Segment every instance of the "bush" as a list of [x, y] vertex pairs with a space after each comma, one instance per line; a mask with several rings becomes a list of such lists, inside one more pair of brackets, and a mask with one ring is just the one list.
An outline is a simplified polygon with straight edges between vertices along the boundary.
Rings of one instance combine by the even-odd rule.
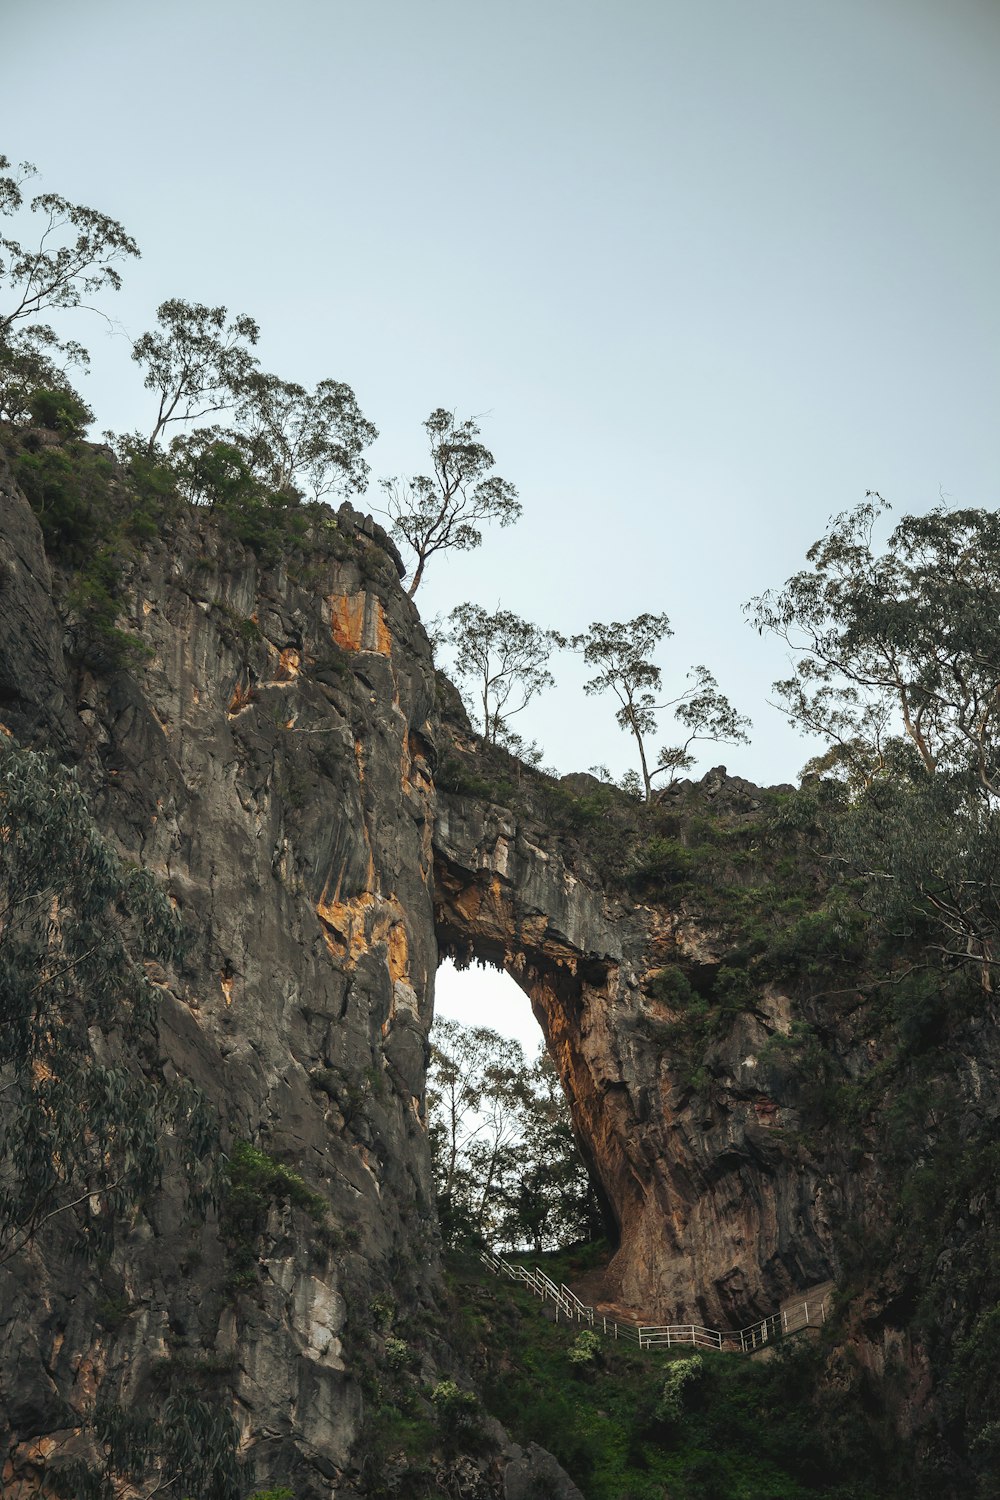
[[452, 1454], [458, 1451], [473, 1451], [482, 1435], [478, 1399], [474, 1392], [461, 1390], [454, 1380], [447, 1379], [438, 1382], [433, 1389], [430, 1396], [446, 1451]]
[[704, 1362], [700, 1354], [675, 1360], [670, 1368], [663, 1386], [657, 1409], [657, 1415], [664, 1419], [673, 1421], [679, 1419], [683, 1412], [686, 1387], [699, 1380], [702, 1375]]
[[271, 1204], [285, 1202], [306, 1212], [318, 1226], [326, 1228], [328, 1219], [328, 1205], [323, 1197], [309, 1188], [300, 1175], [247, 1142], [237, 1142], [230, 1155], [228, 1166], [229, 1181], [224, 1200], [221, 1225], [227, 1246], [230, 1269], [226, 1284], [230, 1291], [246, 1290], [256, 1285], [258, 1277], [258, 1241], [266, 1226]]
[[69, 389], [50, 389], [40, 388], [33, 391], [28, 400], [30, 419], [35, 425], [74, 437], [82, 437], [86, 429], [94, 419], [94, 413], [76, 393]]
[[692, 875], [695, 863], [694, 852], [673, 838], [655, 836], [636, 852], [631, 867], [626, 876], [626, 884], [634, 890], [647, 891], [676, 885], [687, 881]]
[[584, 1329], [577, 1337], [568, 1352], [568, 1358], [571, 1363], [578, 1366], [595, 1364], [600, 1352], [601, 1344], [600, 1336], [593, 1329]]

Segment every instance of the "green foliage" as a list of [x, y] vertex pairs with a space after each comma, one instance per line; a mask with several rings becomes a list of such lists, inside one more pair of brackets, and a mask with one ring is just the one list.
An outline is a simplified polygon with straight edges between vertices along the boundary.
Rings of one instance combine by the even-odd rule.
[[191, 1500], [241, 1500], [249, 1477], [237, 1455], [239, 1432], [228, 1404], [205, 1400], [186, 1390], [168, 1394], [156, 1410], [142, 1406], [99, 1403], [89, 1424], [92, 1436], [104, 1459], [99, 1468], [82, 1461], [59, 1465], [49, 1472], [58, 1494], [65, 1500], [115, 1500], [125, 1486], [154, 1483], [155, 1488], [172, 1489]]
[[812, 567], [793, 576], [782, 588], [751, 601], [747, 608], [759, 630], [775, 633], [801, 656], [794, 677], [775, 685], [791, 718], [808, 732], [822, 734], [832, 747], [831, 766], [855, 784], [912, 777], [911, 767], [929, 774], [973, 772], [982, 790], [1000, 795], [1000, 517], [992, 511], [938, 507], [921, 516], [902, 516], [880, 554], [873, 539], [887, 502], [871, 491], [865, 503], [836, 517], [825, 534], [806, 554]]
[[29, 415], [33, 424], [77, 438], [82, 437], [85, 430], [94, 418], [93, 413], [83, 400], [71, 390], [64, 388], [35, 388], [28, 400]]
[[57, 430], [78, 433], [93, 416], [66, 379], [65, 365], [85, 365], [90, 361], [86, 351], [76, 340], [61, 341], [52, 328], [36, 319], [54, 309], [76, 308], [107, 287], [116, 291], [122, 283], [116, 264], [140, 253], [119, 222], [101, 213], [52, 193], [40, 193], [26, 203], [22, 188], [37, 175], [37, 169], [27, 161], [14, 168], [7, 157], [0, 155], [0, 217], [21, 221], [24, 237], [15, 239], [16, 223], [0, 235], [0, 418], [16, 423], [31, 421]]
[[449, 756], [442, 761], [435, 778], [437, 787], [442, 791], [465, 796], [475, 797], [487, 801], [503, 804], [509, 801], [515, 790], [513, 784], [488, 780], [472, 771], [465, 762], [454, 756]]
[[46, 410], [35, 403], [38, 392], [57, 398], [55, 417], [59, 419], [59, 397], [63, 398], [71, 431], [79, 434], [94, 416], [72, 385], [66, 371], [67, 366], [86, 366], [89, 362], [87, 351], [75, 341], [61, 342], [51, 328], [42, 324], [21, 328], [0, 340], [0, 419], [21, 426], [33, 423], [49, 427]]
[[77, 616], [80, 655], [97, 670], [113, 670], [138, 664], [150, 654], [140, 639], [117, 626], [124, 605], [122, 573], [135, 541], [149, 534], [149, 508], [129, 503], [123, 495], [110, 457], [88, 444], [72, 440], [58, 447], [19, 448], [13, 465], [16, 478], [40, 523], [48, 553], [72, 574], [67, 600]]
[[328, 1226], [329, 1211], [326, 1199], [308, 1187], [302, 1176], [246, 1141], [237, 1141], [230, 1154], [220, 1227], [227, 1245], [228, 1272], [227, 1285], [230, 1291], [237, 1292], [251, 1289], [258, 1284], [259, 1242], [264, 1231], [272, 1204], [286, 1204], [305, 1212], [321, 1230]]
[[[117, 291], [122, 281], [115, 263], [140, 255], [136, 244], [119, 223], [99, 212], [52, 193], [37, 194], [27, 206], [35, 222], [25, 221], [31, 240], [23, 244], [6, 235], [0, 239], [4, 259], [0, 263], [0, 286], [5, 300], [0, 312], [0, 343], [8, 340], [17, 323], [30, 322], [49, 309], [75, 307], [107, 286]], [[14, 170], [6, 155], [0, 158], [0, 216], [17, 216], [25, 208], [22, 186], [37, 175], [37, 168], [24, 161]]]
[[455, 648], [455, 673], [474, 692], [478, 717], [486, 743], [507, 743], [513, 738], [509, 723], [542, 689], [555, 683], [546, 665], [554, 649], [567, 643], [558, 632], [543, 629], [505, 609], [491, 614], [478, 604], [464, 603], [451, 610], [448, 630], [443, 639]]
[[695, 869], [696, 857], [694, 851], [680, 843], [677, 839], [654, 836], [634, 854], [626, 879], [629, 888], [650, 893], [683, 884], [690, 879]]
[[549, 1246], [581, 1237], [596, 1229], [600, 1219], [598, 1203], [574, 1141], [564, 1098], [552, 1063], [543, 1056], [529, 1067], [518, 1043], [483, 1027], [464, 1027], [451, 1020], [436, 1023], [428, 1082], [429, 1134], [437, 1182], [439, 1218], [446, 1243]]
[[197, 1095], [160, 1084], [149, 1065], [157, 995], [144, 970], [146, 960], [169, 962], [179, 951], [180, 932], [169, 903], [148, 874], [128, 867], [94, 826], [78, 784], [57, 764], [0, 738], [0, 1074], [5, 1080], [0, 1096], [0, 1260], [14, 1254], [53, 1217], [71, 1225], [81, 1245], [106, 1236], [160, 1178], [166, 1142], [173, 1133], [191, 1146], [189, 1165], [197, 1181], [210, 1136]]
[[380, 1295], [371, 1300], [369, 1310], [372, 1316], [374, 1325], [377, 1329], [384, 1330], [391, 1327], [396, 1317], [397, 1308], [394, 1299]]
[[474, 1452], [481, 1445], [483, 1436], [479, 1399], [473, 1391], [460, 1389], [454, 1380], [445, 1379], [438, 1382], [431, 1391], [430, 1398], [446, 1455], [452, 1455], [458, 1452]]
[[299, 493], [289, 486], [275, 490], [260, 476], [260, 462], [249, 459], [238, 433], [224, 433], [216, 428], [205, 428], [171, 443], [171, 461], [181, 488], [195, 503], [209, 506], [227, 534], [251, 549], [265, 567], [274, 566], [292, 550], [312, 546], [322, 553], [330, 548], [336, 536], [336, 518], [323, 502], [304, 503]]
[[568, 1351], [567, 1357], [570, 1363], [577, 1366], [591, 1366], [598, 1361], [601, 1348], [601, 1337], [593, 1329], [585, 1329], [579, 1333]]
[[328, 379], [321, 380], [311, 393], [297, 383], [284, 381], [273, 375], [253, 370], [242, 382], [234, 438], [263, 487], [271, 493], [294, 493], [303, 484], [315, 502], [332, 492], [348, 493], [366, 488], [369, 470], [361, 452], [379, 436], [375, 427], [363, 417], [352, 389], [344, 383]]
[[687, 1388], [702, 1378], [704, 1367], [704, 1360], [699, 1354], [690, 1357], [677, 1359], [672, 1362], [663, 1385], [656, 1411], [656, 1415], [670, 1421], [678, 1421], [683, 1414]]
[[170, 425], [195, 421], [232, 408], [257, 362], [250, 351], [259, 338], [259, 329], [253, 318], [241, 313], [228, 322], [227, 309], [171, 298], [161, 303], [157, 310], [158, 328], [142, 334], [133, 344], [132, 358], [144, 368], [144, 385], [159, 397], [158, 409], [146, 449], [152, 454], [162, 433]]
[[711, 1492], [727, 1500], [801, 1500], [818, 1495], [831, 1500], [912, 1500], [915, 1480], [887, 1419], [878, 1412], [864, 1375], [848, 1368], [829, 1381], [823, 1348], [792, 1340], [766, 1363], [731, 1355], [671, 1356], [640, 1351], [622, 1341], [602, 1340], [600, 1361], [582, 1366], [587, 1379], [567, 1381], [567, 1365], [576, 1337], [572, 1329], [546, 1321], [528, 1292], [487, 1280], [469, 1264], [460, 1273], [468, 1345], [476, 1347], [484, 1406], [522, 1444], [535, 1441], [554, 1453], [588, 1500], [663, 1500], [692, 1500]]
[[71, 442], [62, 446], [20, 450], [15, 459], [15, 476], [40, 522], [48, 551], [59, 561], [70, 567], [83, 567], [94, 548], [106, 543], [111, 529], [112, 498], [111, 494], [112, 466], [108, 459], [83, 443]]
[[648, 987], [650, 994], [674, 1008], [689, 1011], [701, 1003], [701, 998], [694, 989], [683, 969], [675, 965], [669, 965], [660, 970], [650, 982]]
[[390, 1369], [399, 1370], [410, 1368], [413, 1363], [413, 1353], [406, 1341], [395, 1336], [388, 1336], [385, 1341], [385, 1351], [386, 1361]]
[[[655, 702], [662, 688], [662, 671], [651, 658], [662, 641], [673, 634], [667, 615], [646, 613], [625, 622], [593, 622], [587, 631], [572, 638], [572, 645], [597, 674], [584, 685], [588, 696], [610, 692], [619, 704], [615, 717], [620, 727], [634, 735], [639, 756], [641, 779], [636, 785], [650, 804], [674, 783], [678, 773], [695, 765], [690, 746], [702, 740], [729, 743], [746, 742], [749, 720], [737, 713], [719, 689], [713, 674], [703, 665], [693, 667], [686, 673], [690, 685], [670, 700]], [[657, 729], [657, 714], [670, 708], [683, 736], [678, 744], [662, 746], [652, 767], [646, 741]], [[654, 782], [666, 778], [654, 793]]]

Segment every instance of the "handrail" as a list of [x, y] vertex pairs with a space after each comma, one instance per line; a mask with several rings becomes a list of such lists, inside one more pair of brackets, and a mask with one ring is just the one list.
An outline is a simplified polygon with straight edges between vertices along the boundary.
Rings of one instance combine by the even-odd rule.
[[706, 1348], [751, 1354], [786, 1334], [825, 1322], [829, 1291], [820, 1300], [806, 1298], [786, 1304], [779, 1312], [739, 1330], [721, 1331], [694, 1324], [648, 1325], [610, 1320], [585, 1303], [565, 1284], [556, 1285], [540, 1267], [529, 1268], [510, 1261], [487, 1248], [481, 1252], [480, 1259], [493, 1273], [524, 1284], [544, 1302], [553, 1302], [557, 1321], [561, 1313], [567, 1320], [599, 1327], [606, 1336], [636, 1342], [640, 1349], [681, 1347]]

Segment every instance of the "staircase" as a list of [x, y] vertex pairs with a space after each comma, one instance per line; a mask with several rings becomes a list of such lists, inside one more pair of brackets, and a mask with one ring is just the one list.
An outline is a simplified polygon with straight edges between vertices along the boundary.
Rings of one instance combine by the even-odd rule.
[[624, 1339], [643, 1349], [683, 1347], [750, 1354], [769, 1348], [780, 1338], [804, 1329], [821, 1327], [825, 1322], [834, 1288], [833, 1281], [821, 1283], [783, 1302], [775, 1314], [740, 1330], [720, 1331], [693, 1324], [649, 1325], [611, 1319], [585, 1304], [564, 1284], [557, 1285], [538, 1266], [533, 1269], [512, 1262], [489, 1250], [484, 1250], [480, 1257], [483, 1264], [498, 1277], [521, 1283], [553, 1309], [555, 1319], [585, 1325], [615, 1339]]

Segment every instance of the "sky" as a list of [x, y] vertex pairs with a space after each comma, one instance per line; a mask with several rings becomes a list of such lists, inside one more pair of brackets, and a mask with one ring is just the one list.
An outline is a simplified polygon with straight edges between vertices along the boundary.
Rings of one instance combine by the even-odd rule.
[[[703, 661], [754, 728], [750, 747], [706, 746], [700, 769], [719, 763], [764, 785], [792, 780], [813, 750], [769, 703], [771, 682], [788, 672], [784, 649], [748, 627], [741, 605], [794, 573], [830, 518], [877, 488], [900, 514], [948, 503], [998, 505], [1000, 146], [1000, 6], [989, 0], [684, 0], [286, 0], [174, 0], [160, 7], [127, 0], [5, 0], [1, 153], [38, 164], [42, 187], [120, 218], [143, 249], [120, 294], [101, 303], [118, 328], [79, 312], [62, 329], [90, 346], [94, 368], [81, 387], [104, 429], [150, 428], [153, 412], [128, 349], [168, 295], [227, 306], [259, 320], [264, 367], [307, 385], [327, 376], [348, 382], [381, 435], [369, 455], [374, 483], [357, 504], [379, 505], [378, 477], [427, 471], [423, 419], [438, 405], [477, 417], [500, 474], [517, 485], [525, 513], [516, 527], [488, 532], [479, 551], [436, 559], [417, 598], [426, 620], [470, 599], [572, 634], [600, 621], [665, 610], [676, 632], [660, 656], [667, 688], [680, 689], [687, 667]], [[604, 762], [620, 774], [633, 760], [608, 702], [582, 696], [583, 664], [568, 654], [552, 663], [559, 684], [514, 721], [560, 774]]]

